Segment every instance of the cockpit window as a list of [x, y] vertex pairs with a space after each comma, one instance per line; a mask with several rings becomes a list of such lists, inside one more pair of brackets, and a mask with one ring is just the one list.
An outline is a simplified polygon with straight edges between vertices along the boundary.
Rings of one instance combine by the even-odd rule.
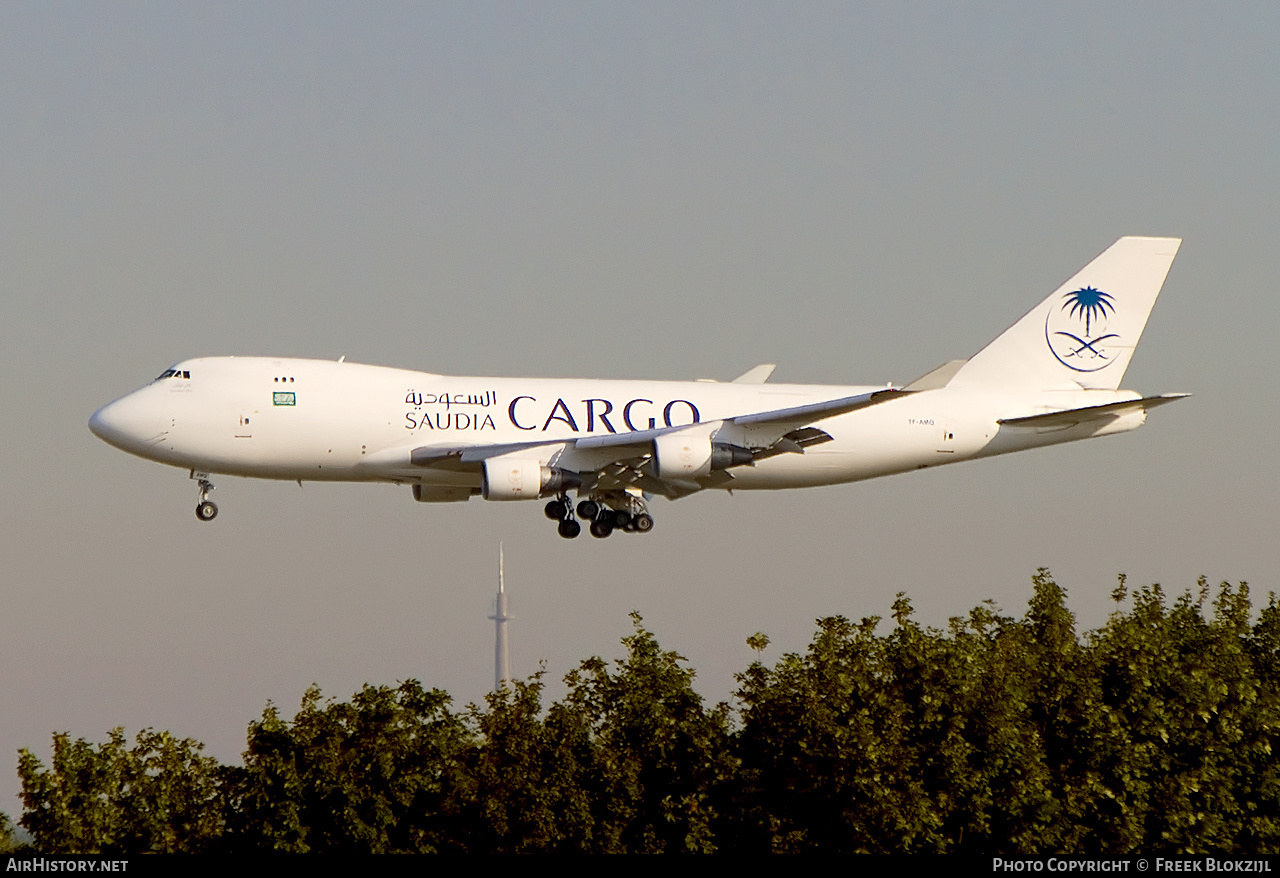
[[173, 378], [190, 379], [190, 372], [187, 370], [182, 370], [168, 369], [155, 379], [157, 381]]

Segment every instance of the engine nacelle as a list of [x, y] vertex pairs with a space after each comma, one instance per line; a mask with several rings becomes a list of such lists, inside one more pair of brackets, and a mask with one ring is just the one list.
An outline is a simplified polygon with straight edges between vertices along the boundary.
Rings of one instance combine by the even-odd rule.
[[736, 466], [753, 464], [754, 456], [750, 450], [725, 443], [712, 443], [711, 470], [721, 470]]
[[482, 495], [487, 500], [517, 500], [534, 499], [547, 494], [556, 494], [581, 484], [581, 479], [577, 474], [554, 467], [543, 466], [538, 459], [502, 458], [492, 458], [483, 461], [483, 484]]
[[657, 436], [653, 442], [656, 471], [659, 478], [667, 479], [690, 480], [708, 475], [711, 471], [749, 464], [754, 460], [750, 450], [725, 443], [712, 442], [709, 435], [701, 435], [691, 432], [681, 431]]
[[711, 468], [712, 444], [709, 435], [683, 431], [659, 435], [653, 439], [655, 465], [657, 476], [662, 479], [690, 480], [709, 474]]

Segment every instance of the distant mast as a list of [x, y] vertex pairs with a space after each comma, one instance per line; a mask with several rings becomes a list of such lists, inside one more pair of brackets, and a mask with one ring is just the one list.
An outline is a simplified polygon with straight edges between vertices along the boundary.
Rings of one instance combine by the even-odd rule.
[[505, 592], [504, 575], [503, 547], [500, 542], [499, 563], [499, 580], [495, 606], [495, 613], [489, 617], [495, 621], [495, 691], [500, 690], [510, 679], [508, 640], [506, 623], [512, 618], [508, 613], [507, 597]]

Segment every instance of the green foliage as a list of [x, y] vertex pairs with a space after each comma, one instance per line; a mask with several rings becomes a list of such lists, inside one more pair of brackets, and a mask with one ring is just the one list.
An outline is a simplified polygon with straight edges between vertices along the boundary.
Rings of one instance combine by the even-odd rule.
[[219, 767], [215, 759], [199, 755], [203, 745], [191, 739], [175, 739], [169, 732], [140, 731], [131, 749], [121, 729], [116, 728], [105, 744], [93, 745], [64, 733], [54, 734], [52, 764], [48, 771], [26, 748], [19, 751], [19, 773], [23, 787], [24, 814], [21, 823], [32, 834], [35, 848], [42, 851], [105, 854], [144, 852], [182, 853], [202, 851], [224, 831], [218, 806]]
[[236, 770], [226, 788], [228, 850], [341, 853], [434, 852], [450, 848], [446, 794], [469, 739], [463, 720], [449, 709], [450, 697], [440, 690], [425, 690], [412, 679], [395, 688], [366, 686], [347, 703], [323, 702], [318, 688], [308, 689], [292, 722], [282, 721], [276, 708], [269, 704], [260, 721], [250, 724], [244, 769]]
[[692, 685], [694, 672], [679, 665], [684, 659], [676, 653], [661, 650], [653, 634], [643, 628], [639, 615], [632, 613], [636, 633], [622, 640], [628, 656], [616, 662], [614, 672], [599, 658], [589, 659], [565, 678], [570, 690], [565, 705], [584, 725], [594, 744], [591, 782], [594, 828], [591, 850], [602, 852], [709, 852], [715, 849], [713, 826], [718, 814], [712, 801], [720, 783], [733, 772], [733, 758], [728, 749], [728, 705], [721, 705], [707, 712]]
[[[565, 698], [544, 708], [543, 671], [456, 713], [447, 694], [410, 681], [393, 688], [366, 686], [348, 702], [325, 701], [313, 687], [291, 721], [270, 704], [249, 730], [243, 767], [222, 767], [198, 753], [201, 745], [147, 729], [130, 748], [119, 729], [101, 746], [55, 734], [53, 765], [48, 771], [26, 750], [20, 753], [25, 825], [41, 851], [99, 853], [155, 851], [408, 852], [675, 852], [679, 851], [1049, 853], [1273, 853], [1280, 849], [1280, 776], [1273, 753], [1280, 730], [1280, 608], [1274, 595], [1255, 617], [1246, 586], [1200, 587], [1170, 602], [1158, 586], [1131, 591], [1122, 575], [1112, 596], [1118, 608], [1100, 630], [1079, 637], [1063, 590], [1042, 569], [1023, 618], [1008, 617], [986, 603], [939, 629], [921, 626], [903, 594], [892, 605], [891, 620], [822, 618], [807, 650], [764, 665], [765, 634], [747, 639], [757, 658], [738, 677], [737, 708], [705, 706], [693, 687], [694, 673], [678, 654], [662, 649], [637, 615], [621, 660], [588, 659], [567, 675]], [[0, 840], [13, 836], [0, 818]]]
[[1185, 594], [1168, 607], [1158, 585], [1134, 593], [1131, 613], [1114, 615], [1106, 627], [1092, 635], [1088, 652], [1096, 695], [1079, 714], [1079, 730], [1088, 745], [1078, 755], [1079, 772], [1097, 792], [1082, 806], [1080, 820], [1100, 823], [1087, 845], [1090, 849], [1112, 851], [1158, 850], [1182, 853], [1218, 850], [1276, 851], [1278, 841], [1276, 771], [1271, 751], [1280, 727], [1280, 707], [1273, 682], [1258, 678], [1257, 667], [1276, 657], [1275, 643], [1265, 644], [1272, 614], [1264, 611], [1257, 634], [1250, 631], [1248, 588], [1222, 585], [1207, 619], [1200, 605], [1208, 591], [1202, 579], [1200, 603]]
[[675, 652], [664, 651], [634, 613], [635, 634], [623, 639], [628, 655], [611, 666], [599, 658], [588, 659], [565, 677], [569, 694], [540, 720], [541, 675], [489, 697], [487, 711], [473, 710], [473, 722], [483, 746], [475, 748], [469, 767], [475, 831], [472, 850], [512, 852], [544, 851], [629, 852], [713, 851], [717, 811], [713, 802], [720, 783], [732, 773], [733, 763], [728, 744], [728, 707], [721, 705], [708, 711], [692, 687], [693, 675]]
[[[788, 654], [772, 671], [756, 666], [740, 677], [744, 727], [739, 739], [751, 799], [764, 803], [745, 824], [744, 843], [775, 851], [825, 850], [846, 852], [995, 851], [1018, 849], [1026, 837], [1041, 832], [1054, 808], [1039, 726], [1032, 717], [1042, 651], [1027, 629], [983, 606], [965, 619], [953, 619], [948, 632], [924, 629], [913, 621], [910, 604], [901, 595], [893, 608], [897, 626], [887, 638], [876, 635], [879, 618], [866, 618], [856, 625], [841, 617], [823, 619], [807, 655]], [[1049, 594], [1039, 615], [1048, 629], [1063, 621]], [[1064, 646], [1049, 639], [1050, 651]]]
[[[788, 655], [772, 670], [755, 665], [740, 677], [744, 725], [739, 741], [753, 799], [767, 803], [745, 821], [743, 841], [769, 850], [914, 851], [983, 853], [1269, 851], [1277, 850], [1277, 772], [1271, 752], [1280, 726], [1275, 680], [1280, 643], [1280, 617], [1274, 598], [1251, 630], [1247, 587], [1222, 586], [1208, 620], [1188, 594], [1168, 607], [1158, 585], [1134, 593], [1132, 612], [1114, 614], [1105, 627], [1079, 643], [1062, 589], [1040, 570], [1026, 617], [1019, 622], [980, 607], [944, 632], [919, 628], [904, 597], [894, 604], [895, 630], [878, 638], [875, 617], [854, 625], [840, 617], [823, 620], [806, 656]], [[1127, 598], [1123, 580], [1113, 597]]]
[[577, 713], [561, 704], [554, 704], [543, 718], [541, 702], [543, 672], [539, 672], [529, 682], [514, 682], [487, 697], [487, 709], [471, 706], [471, 722], [483, 746], [474, 746], [468, 753], [463, 787], [455, 792], [462, 817], [458, 824], [467, 827], [465, 845], [470, 851], [516, 853], [575, 851], [590, 849], [593, 837], [592, 799], [589, 790], [590, 772], [594, 762], [594, 749], [588, 727]]

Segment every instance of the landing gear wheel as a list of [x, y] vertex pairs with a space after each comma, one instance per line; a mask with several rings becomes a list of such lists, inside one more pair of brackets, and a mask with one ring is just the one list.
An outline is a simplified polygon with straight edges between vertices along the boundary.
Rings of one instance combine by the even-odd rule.
[[600, 505], [593, 500], [587, 499], [579, 502], [577, 506], [577, 513], [579, 517], [590, 520], [596, 519], [600, 513]]
[[592, 536], [603, 539], [609, 537], [613, 530], [612, 522], [606, 521], [603, 517], [592, 522], [589, 529]]
[[202, 521], [210, 521], [218, 515], [218, 507], [207, 497], [214, 488], [206, 473], [198, 473], [193, 470], [191, 476], [197, 483], [199, 492], [197, 506], [195, 511], [198, 519]]
[[544, 511], [547, 518], [553, 520], [564, 520], [569, 510], [567, 504], [559, 500], [552, 500], [545, 505]]
[[632, 522], [632, 517], [631, 513], [625, 510], [618, 510], [613, 513], [613, 519], [614, 527], [620, 529], [628, 529]]
[[578, 537], [581, 531], [581, 526], [579, 522], [573, 519], [566, 519], [561, 521], [558, 527], [558, 531], [560, 536], [567, 539], [572, 539]]
[[654, 525], [654, 519], [647, 513], [641, 513], [633, 519], [632, 524], [636, 532], [642, 533], [646, 533], [652, 530]]

